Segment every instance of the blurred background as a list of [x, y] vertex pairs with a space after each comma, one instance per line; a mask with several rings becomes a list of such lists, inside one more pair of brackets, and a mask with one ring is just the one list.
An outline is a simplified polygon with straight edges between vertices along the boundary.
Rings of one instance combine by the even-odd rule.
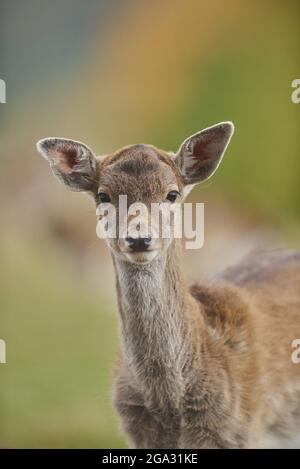
[[118, 343], [118, 329], [112, 265], [103, 241], [96, 239], [94, 207], [84, 195], [69, 192], [54, 179], [47, 164], [36, 152], [35, 142], [45, 136], [62, 136], [84, 141], [100, 155], [131, 143], [151, 143], [161, 148], [176, 150], [186, 137], [205, 127], [223, 120], [234, 120], [236, 132], [218, 173], [189, 197], [205, 203], [205, 246], [199, 251], [185, 252], [186, 270], [191, 281], [204, 279], [225, 266], [238, 260], [256, 246], [300, 246], [300, 157], [300, 106], [291, 102], [291, 81], [299, 76], [299, 1], [229, 0], [225, 2], [192, 0], [111, 0], [0, 0], [0, 78], [7, 82], [7, 104], [0, 104], [0, 192], [1, 221], [0, 260], [0, 337], [7, 343], [7, 364], [0, 365], [0, 447], [126, 447], [111, 402], [111, 374]]

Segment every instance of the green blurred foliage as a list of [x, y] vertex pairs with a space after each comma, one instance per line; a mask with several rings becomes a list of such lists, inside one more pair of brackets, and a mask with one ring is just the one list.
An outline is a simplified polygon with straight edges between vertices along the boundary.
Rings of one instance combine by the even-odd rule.
[[70, 280], [66, 272], [61, 271], [53, 253], [41, 246], [33, 249], [27, 245], [26, 249], [15, 240], [10, 251], [6, 243], [6, 252], [1, 249], [2, 266], [0, 280], [1, 333], [7, 342], [7, 364], [1, 366], [0, 407], [0, 442], [3, 447], [119, 447], [125, 444], [117, 429], [116, 420], [112, 407], [110, 394], [112, 371], [111, 371], [112, 359], [117, 349], [117, 331], [116, 318], [110, 305], [86, 292], [74, 280]]

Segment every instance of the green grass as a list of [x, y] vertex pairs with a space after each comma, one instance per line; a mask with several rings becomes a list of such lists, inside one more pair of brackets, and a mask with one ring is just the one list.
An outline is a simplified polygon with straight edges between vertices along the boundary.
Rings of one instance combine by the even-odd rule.
[[111, 403], [111, 371], [118, 342], [116, 316], [110, 304], [104, 303], [97, 297], [92, 298], [85, 286], [69, 276], [67, 270], [63, 270], [56, 251], [52, 248], [21, 246], [10, 242], [1, 253], [0, 292], [0, 335], [7, 343], [7, 364], [0, 366], [0, 447], [56, 447], [61, 448], [82, 447], [124, 447], [125, 443], [118, 430], [117, 419]]

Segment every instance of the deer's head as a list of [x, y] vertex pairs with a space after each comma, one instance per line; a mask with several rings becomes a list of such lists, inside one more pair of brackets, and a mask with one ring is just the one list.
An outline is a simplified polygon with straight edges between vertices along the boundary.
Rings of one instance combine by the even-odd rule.
[[[38, 150], [49, 162], [55, 176], [71, 190], [87, 192], [95, 201], [97, 217], [102, 223], [110, 207], [114, 209], [116, 228], [112, 235], [112, 228], [108, 228], [106, 239], [109, 246], [115, 255], [131, 262], [143, 264], [149, 262], [166, 250], [172, 241], [173, 236], [163, 237], [150, 209], [152, 204], [163, 204], [163, 216], [158, 219], [163, 221], [167, 207], [172, 212], [173, 207], [180, 203], [194, 185], [207, 179], [216, 171], [235, 128], [231, 122], [223, 122], [194, 134], [183, 142], [177, 153], [170, 153], [160, 150], [150, 145], [131, 145], [111, 154], [97, 157], [87, 145], [77, 141], [60, 138], [47, 138], [39, 141], [37, 145]], [[124, 195], [127, 195], [126, 208], [121, 217], [120, 201], [124, 202]], [[138, 210], [140, 205], [146, 210]]]

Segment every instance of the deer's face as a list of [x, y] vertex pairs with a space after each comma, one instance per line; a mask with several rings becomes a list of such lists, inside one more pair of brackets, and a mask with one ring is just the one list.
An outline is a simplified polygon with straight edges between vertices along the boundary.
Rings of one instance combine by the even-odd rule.
[[[98, 194], [96, 198], [97, 212], [99, 219], [111, 203], [115, 210], [116, 233], [114, 237], [110, 234], [106, 237], [109, 247], [118, 255], [132, 262], [141, 263], [149, 262], [168, 246], [172, 240], [174, 217], [171, 216], [173, 207], [181, 202], [184, 188], [183, 178], [173, 158], [169, 155], [149, 145], [133, 145], [116, 152], [115, 154], [99, 160], [99, 173]], [[170, 230], [167, 236], [163, 236], [161, 225], [170, 215]], [[99, 222], [107, 223], [105, 215]], [[161, 213], [159, 217], [155, 217], [157, 213]], [[114, 225], [110, 232], [114, 231]]]
[[180, 221], [174, 214], [190, 188], [211, 176], [219, 164], [233, 132], [233, 124], [225, 122], [201, 131], [185, 140], [176, 154], [164, 152], [149, 145], [130, 145], [110, 155], [96, 157], [88, 147], [80, 142], [58, 138], [49, 138], [41, 140], [38, 144], [38, 149], [48, 160], [55, 175], [72, 190], [85, 191], [92, 196], [96, 204], [97, 224], [97, 232], [104, 233], [109, 247], [115, 255], [127, 261], [142, 264], [148, 263], [167, 249], [173, 239], [175, 224]]

